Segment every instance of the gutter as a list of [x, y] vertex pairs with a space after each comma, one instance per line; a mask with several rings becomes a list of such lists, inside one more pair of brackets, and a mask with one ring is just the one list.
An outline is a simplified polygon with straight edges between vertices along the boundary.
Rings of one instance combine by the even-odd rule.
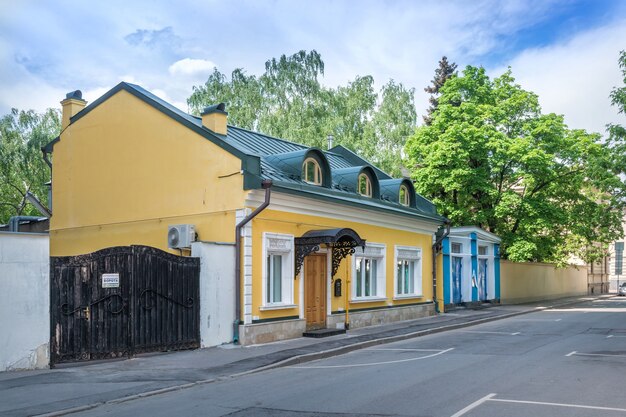
[[440, 311], [437, 299], [437, 278], [436, 274], [437, 266], [436, 259], [437, 261], [437, 254], [441, 249], [441, 244], [444, 239], [449, 235], [450, 231], [450, 220], [446, 220], [444, 224], [445, 228], [444, 232], [441, 236], [437, 237], [435, 241], [432, 246], [432, 271], [433, 293], [433, 300], [435, 308], [436, 313], [440, 313]]
[[272, 182], [271, 180], [263, 180], [261, 184], [262, 188], [265, 189], [265, 199], [263, 203], [236, 225], [235, 232], [235, 315], [235, 319], [233, 323], [233, 344], [239, 344], [239, 326], [242, 322], [241, 317], [241, 232], [242, 228], [262, 211], [270, 204], [270, 201]]
[[22, 221], [38, 221], [43, 219], [41, 217], [33, 216], [25, 216], [19, 215], [21, 216], [12, 216], [9, 220], [9, 231], [12, 232], [19, 232], [19, 228], [21, 220]]

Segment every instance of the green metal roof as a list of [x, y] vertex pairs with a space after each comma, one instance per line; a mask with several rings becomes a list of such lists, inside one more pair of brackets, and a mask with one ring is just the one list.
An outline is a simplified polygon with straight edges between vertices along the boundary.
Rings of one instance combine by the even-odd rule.
[[[413, 197], [416, 203], [412, 208], [399, 205], [397, 196], [390, 196], [390, 190], [397, 188], [387, 186], [382, 189], [380, 198], [371, 198], [362, 196], [356, 192], [356, 184], [349, 186], [343, 183], [347, 177], [340, 173], [361, 172], [366, 166], [375, 177], [384, 183], [393, 178], [346, 148], [338, 145], [328, 151], [323, 151], [285, 140], [229, 125], [227, 135], [216, 134], [202, 125], [202, 119], [186, 113], [137, 85], [122, 82], [71, 118], [70, 122], [75, 123], [113, 95], [122, 90], [126, 91], [162, 112], [242, 160], [245, 189], [261, 189], [261, 179], [271, 179], [277, 191], [330, 201], [337, 204], [354, 206], [377, 211], [419, 218], [436, 223], [443, 223], [447, 219], [437, 214], [432, 203], [416, 193]], [[300, 178], [303, 160], [313, 152], [322, 163], [322, 171], [330, 170], [331, 174], [322, 187], [309, 184]], [[50, 150], [59, 141], [59, 137], [45, 147]]]

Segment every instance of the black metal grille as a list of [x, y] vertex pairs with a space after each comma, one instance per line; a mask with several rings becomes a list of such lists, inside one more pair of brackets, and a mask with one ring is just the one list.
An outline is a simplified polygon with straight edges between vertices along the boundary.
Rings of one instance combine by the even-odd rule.
[[[193, 348], [199, 347], [199, 258], [176, 256], [154, 248], [142, 246], [109, 248], [85, 255], [51, 258], [51, 325], [50, 348], [51, 364], [68, 361], [112, 358], [131, 355], [135, 353]], [[119, 274], [119, 286], [112, 288], [102, 287], [102, 275], [106, 273]]]

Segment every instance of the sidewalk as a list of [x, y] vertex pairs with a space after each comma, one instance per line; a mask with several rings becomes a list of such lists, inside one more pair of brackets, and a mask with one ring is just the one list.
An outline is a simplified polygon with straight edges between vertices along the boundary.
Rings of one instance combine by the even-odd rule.
[[246, 347], [228, 345], [191, 351], [184, 351], [143, 355], [130, 359], [66, 365], [50, 370], [11, 372], [0, 373], [0, 416], [61, 415], [96, 407], [104, 403], [115, 403], [212, 382], [216, 380], [342, 354], [354, 350], [454, 329], [533, 312], [538, 310], [602, 298], [606, 296], [585, 296], [521, 305], [495, 306], [478, 310], [468, 310], [460, 309], [453, 312], [416, 320], [350, 330], [346, 334], [320, 339], [299, 338], [285, 341]]

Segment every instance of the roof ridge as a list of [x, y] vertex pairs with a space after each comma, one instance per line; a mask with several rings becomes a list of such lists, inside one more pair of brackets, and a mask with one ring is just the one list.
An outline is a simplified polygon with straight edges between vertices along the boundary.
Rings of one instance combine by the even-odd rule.
[[311, 147], [304, 145], [300, 143], [291, 141], [286, 139], [274, 137], [264, 133], [232, 125], [229, 124], [228, 127], [231, 128], [244, 131], [255, 135], [259, 135], [270, 139], [279, 141], [293, 145], [299, 146], [303, 149], [307, 149], [311, 148]]

